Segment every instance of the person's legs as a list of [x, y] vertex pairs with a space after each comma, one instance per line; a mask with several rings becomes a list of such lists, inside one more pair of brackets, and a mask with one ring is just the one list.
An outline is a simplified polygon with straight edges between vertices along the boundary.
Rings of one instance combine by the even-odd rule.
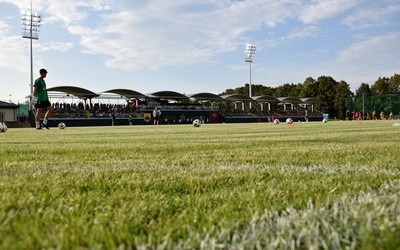
[[53, 108], [50, 106], [48, 107], [47, 108], [47, 113], [46, 111], [44, 118], [44, 122], [42, 123], [47, 124], [48, 119], [50, 118], [53, 112]]
[[53, 109], [50, 103], [50, 102], [46, 101], [48, 102], [44, 102], [42, 107], [43, 109], [43, 106], [48, 110], [46, 111], [42, 125], [48, 129], [49, 129], [49, 126], [47, 124], [48, 120], [52, 114], [53, 113]]
[[40, 119], [42, 111], [42, 108], [37, 107], [36, 110], [35, 119], [35, 123], [36, 129], [40, 129], [41, 128], [40, 125]]

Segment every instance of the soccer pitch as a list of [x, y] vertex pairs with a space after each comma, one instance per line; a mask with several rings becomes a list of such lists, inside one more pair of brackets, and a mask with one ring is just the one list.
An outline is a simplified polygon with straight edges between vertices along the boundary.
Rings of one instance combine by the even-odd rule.
[[229, 124], [204, 124], [197, 128], [190, 125], [131, 126], [101, 127], [68, 127], [63, 130], [56, 128], [40, 131], [32, 129], [10, 129], [5, 133], [0, 133], [0, 249], [259, 249], [400, 249], [400, 127], [391, 126], [397, 121], [350, 121], [335, 122], [296, 122], [292, 125], [267, 123]]

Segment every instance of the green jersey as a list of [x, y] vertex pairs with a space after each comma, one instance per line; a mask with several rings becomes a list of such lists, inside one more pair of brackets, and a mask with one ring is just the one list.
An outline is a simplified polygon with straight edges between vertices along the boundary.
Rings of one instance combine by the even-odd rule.
[[48, 100], [48, 96], [46, 86], [46, 84], [43, 78], [39, 78], [35, 80], [34, 88], [35, 86], [36, 90], [36, 93], [35, 100], [39, 102]]

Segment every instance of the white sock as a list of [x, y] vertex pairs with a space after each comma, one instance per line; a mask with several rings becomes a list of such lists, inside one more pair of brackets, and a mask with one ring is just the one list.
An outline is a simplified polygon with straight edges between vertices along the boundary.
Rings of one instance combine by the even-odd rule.
[[39, 128], [40, 126], [40, 122], [36, 122], [36, 128]]
[[43, 124], [47, 124], [47, 121], [49, 120], [45, 119], [43, 120]]

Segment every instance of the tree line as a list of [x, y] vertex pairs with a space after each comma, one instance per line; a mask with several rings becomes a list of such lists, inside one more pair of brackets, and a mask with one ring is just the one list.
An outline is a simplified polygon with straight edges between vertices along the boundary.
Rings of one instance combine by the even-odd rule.
[[[344, 118], [346, 109], [346, 98], [361, 97], [359, 96], [380, 97], [390, 95], [400, 95], [400, 75], [395, 74], [389, 78], [390, 77], [379, 77], [377, 81], [370, 86], [368, 83], [363, 83], [357, 88], [355, 93], [352, 92], [348, 83], [342, 80], [341, 81], [337, 81], [330, 76], [321, 76], [316, 79], [308, 76], [303, 83], [293, 84], [287, 83], [277, 87], [270, 87], [259, 84], [252, 84], [252, 96], [270, 95], [276, 97], [295, 97], [300, 98], [315, 97], [324, 102], [324, 105], [315, 104], [315, 108], [322, 112], [327, 113], [332, 117]], [[249, 84], [245, 84], [245, 86], [225, 90], [225, 91], [219, 95], [239, 94], [248, 95], [249, 91]]]

